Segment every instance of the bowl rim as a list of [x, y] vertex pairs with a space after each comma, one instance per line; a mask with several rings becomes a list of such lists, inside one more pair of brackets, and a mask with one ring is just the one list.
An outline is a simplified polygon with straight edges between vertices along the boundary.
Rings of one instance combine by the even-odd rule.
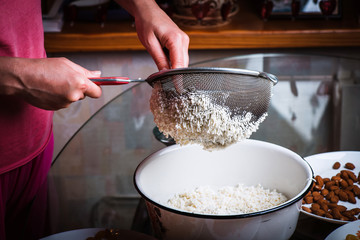
[[[311, 189], [313, 184], [314, 178], [314, 173], [312, 167], [303, 157], [292, 151], [282, 146], [267, 142], [263, 141], [250, 139], [243, 140], [248, 141], [259, 142], [267, 144], [274, 145], [283, 149], [286, 151], [294, 153], [298, 155], [304, 162], [304, 163], [309, 169], [311, 173], [311, 177], [307, 181], [305, 186], [301, 192], [294, 197], [287, 201], [279, 205], [272, 208], [267, 209], [260, 211], [242, 214], [220, 215], [210, 214], [206, 214], [194, 213], [180, 210], [166, 206], [155, 201], [146, 196], [139, 188], [136, 180], [137, 178], [137, 174], [142, 167], [147, 161], [149, 159], [155, 155], [174, 148], [185, 147], [176, 144], [174, 145], [168, 146], [153, 153], [140, 162], [135, 171], [133, 175], [133, 183], [137, 191], [140, 195], [145, 201], [150, 203], [161, 209], [177, 214], [183, 215], [188, 217], [210, 219], [239, 219], [259, 216], [272, 213], [281, 209], [285, 208], [298, 202], [301, 202], [303, 198]], [[300, 214], [300, 208], [299, 211]]]

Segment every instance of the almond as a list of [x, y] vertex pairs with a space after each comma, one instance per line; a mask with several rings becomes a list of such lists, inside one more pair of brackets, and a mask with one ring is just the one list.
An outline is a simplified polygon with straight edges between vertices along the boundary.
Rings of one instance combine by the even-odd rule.
[[310, 208], [303, 206], [302, 205], [302, 209], [306, 212], [311, 213], [312, 212]]
[[327, 218], [329, 218], [333, 219], [333, 217], [330, 213], [326, 212], [324, 216]]
[[324, 216], [326, 212], [324, 210], [320, 209], [318, 210], [313, 211], [313, 213], [319, 216]]
[[326, 189], [330, 189], [330, 187], [335, 185], [335, 181], [330, 181], [326, 183], [325, 186]]
[[324, 182], [321, 176], [317, 175], [315, 178], [317, 185], [318, 185], [322, 188], [324, 184]]
[[348, 174], [351, 179], [355, 182], [359, 181], [358, 180], [358, 179], [354, 172], [349, 171]]
[[304, 200], [306, 204], [310, 204], [313, 203], [313, 197], [312, 196], [308, 196], [304, 198]]
[[325, 198], [329, 192], [329, 190], [327, 189], [322, 189], [321, 193]]
[[348, 210], [349, 211], [345, 211], [341, 213], [342, 215], [350, 219], [354, 217], [354, 216], [353, 212]]
[[335, 194], [333, 191], [330, 191], [328, 195], [327, 193], [326, 199], [329, 200], [336, 195]]
[[357, 185], [353, 185], [353, 189], [352, 190], [355, 195], [355, 196], [360, 197], [360, 189]]
[[330, 209], [337, 208], [338, 208], [338, 205], [335, 203], [330, 203], [328, 204], [327, 204]]
[[332, 197], [331, 196], [330, 202], [333, 203], [338, 203], [339, 201], [339, 197], [335, 195]]
[[355, 165], [353, 163], [347, 162], [349, 163], [346, 163], [344, 167], [347, 169], [353, 170], [354, 168], [355, 170]]
[[[355, 182], [357, 182], [357, 177], [352, 171], [346, 170], [342, 170], [340, 173], [344, 176], [346, 176], [347, 174], [348, 178], [350, 178]], [[344, 178], [343, 176], [342, 178]]]
[[[323, 178], [324, 183], [325, 185], [325, 183], [330, 181], [330, 178]], [[360, 174], [359, 172], [359, 176], [360, 178]]]
[[349, 186], [353, 186], [354, 183], [352, 179], [348, 178], [350, 179], [347, 179], [347, 182]]
[[335, 162], [333, 165], [333, 169], [339, 169], [341, 165], [340, 162]]
[[340, 172], [341, 176], [340, 174], [341, 178], [342, 178], [346, 180], [350, 179], [349, 178], [347, 171], [343, 170]]
[[314, 196], [313, 199], [316, 203], [317, 202], [321, 201], [324, 197], [321, 195], [316, 195], [318, 196]]
[[346, 180], [342, 179], [340, 181], [340, 186], [343, 188], [345, 188], [349, 186], [348, 182]]
[[339, 188], [338, 188], [334, 190], [335, 195], [338, 195], [341, 189]]
[[354, 196], [353, 195], [349, 195], [349, 197], [348, 201], [351, 203], [355, 204], [356, 202], [356, 200]]
[[349, 197], [352, 196], [350, 197], [355, 197], [355, 195], [352, 191], [346, 190], [344, 190]]
[[329, 208], [327, 204], [323, 203], [319, 203], [321, 209], [325, 211], [326, 212], [328, 212]]
[[323, 198], [319, 200], [315, 203], [318, 203], [320, 205], [324, 204], [328, 205], [330, 203], [325, 199]]
[[345, 206], [341, 205], [337, 205], [337, 209], [341, 212], [343, 212], [347, 210], [347, 208]]
[[339, 176], [334, 176], [330, 179], [335, 182], [336, 185], [338, 185], [342, 178]]
[[320, 210], [320, 205], [316, 203], [312, 203], [311, 208], [312, 211], [315, 211]]
[[360, 213], [360, 208], [354, 208], [350, 210], [354, 212], [354, 215], [356, 215]]
[[343, 201], [348, 201], [349, 199], [348, 195], [345, 191], [341, 190], [340, 191], [338, 195], [340, 200]]
[[331, 211], [332, 216], [336, 219], [340, 219], [342, 216], [338, 208], [333, 208]]
[[313, 192], [312, 195], [314, 197], [320, 196], [321, 195], [320, 192]]

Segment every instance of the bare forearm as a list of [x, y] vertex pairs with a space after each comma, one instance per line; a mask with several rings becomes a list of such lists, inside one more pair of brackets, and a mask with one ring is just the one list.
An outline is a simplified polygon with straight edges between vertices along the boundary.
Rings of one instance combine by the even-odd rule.
[[11, 57], [0, 57], [0, 94], [3, 95], [15, 95], [20, 94], [20, 93], [24, 87], [24, 85], [22, 81], [22, 76], [26, 70], [26, 65], [27, 59]]

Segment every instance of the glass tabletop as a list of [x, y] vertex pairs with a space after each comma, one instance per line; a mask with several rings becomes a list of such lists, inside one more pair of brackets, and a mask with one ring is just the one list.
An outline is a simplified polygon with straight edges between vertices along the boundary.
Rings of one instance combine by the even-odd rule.
[[[119, 95], [103, 107], [86, 122], [69, 141], [55, 159], [49, 175], [50, 186], [49, 191], [51, 209], [50, 217], [51, 231], [54, 233], [82, 228], [96, 228], [100, 227], [142, 230], [138, 223], [140, 197], [136, 191], [133, 182], [133, 174], [138, 164], [149, 155], [166, 146], [155, 138], [153, 131], [155, 126], [149, 104], [152, 89], [147, 83], [139, 83]], [[193, 66], [210, 67], [233, 67], [268, 72], [277, 76], [280, 80], [273, 88], [273, 95], [266, 120], [261, 124], [259, 129], [250, 138], [274, 143], [290, 149], [304, 157], [317, 153], [338, 150], [360, 150], [360, 125], [358, 121], [360, 114], [360, 60], [325, 56], [286, 54], [255, 54], [214, 60], [193, 64]], [[306, 240], [310, 236], [303, 232]]]

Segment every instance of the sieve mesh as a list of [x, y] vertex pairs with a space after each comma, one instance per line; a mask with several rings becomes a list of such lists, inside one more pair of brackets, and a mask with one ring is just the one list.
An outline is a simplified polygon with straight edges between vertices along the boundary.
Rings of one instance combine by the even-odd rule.
[[163, 90], [169, 98], [174, 97], [190, 92], [194, 93], [198, 92], [205, 93], [213, 103], [224, 107], [228, 107], [231, 112], [231, 116], [244, 115], [249, 112], [252, 113], [253, 118], [252, 121], [256, 121], [267, 112], [270, 103], [272, 92], [272, 87], [277, 81], [276, 77], [265, 73], [244, 70], [244, 71], [229, 69], [208, 69], [200, 68], [183, 71], [182, 70], [166, 72], [168, 74], [158, 74], [147, 79], [148, 83], [152, 85], [156, 82], [160, 82]]

